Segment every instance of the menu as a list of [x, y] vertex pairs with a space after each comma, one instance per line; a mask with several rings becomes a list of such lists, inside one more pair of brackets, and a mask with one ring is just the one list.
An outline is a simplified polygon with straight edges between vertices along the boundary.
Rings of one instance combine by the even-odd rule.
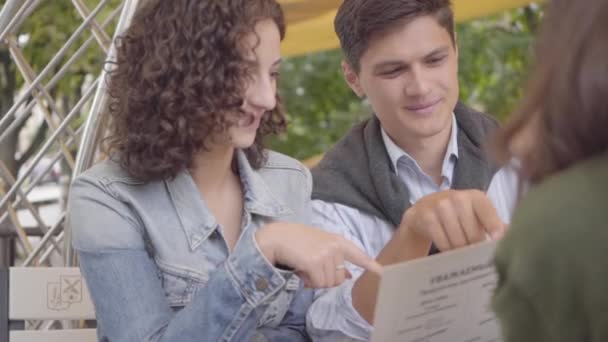
[[407, 262], [385, 267], [382, 275], [376, 308], [374, 331], [372, 335], [372, 342], [405, 341], [403, 342], [501, 342], [500, 329], [490, 306], [491, 297], [496, 285], [497, 277], [492, 263], [496, 242], [491, 241]]

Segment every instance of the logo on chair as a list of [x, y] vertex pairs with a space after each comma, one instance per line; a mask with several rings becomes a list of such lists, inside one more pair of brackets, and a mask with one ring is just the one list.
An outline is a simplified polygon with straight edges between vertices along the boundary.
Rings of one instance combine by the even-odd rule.
[[82, 302], [83, 297], [82, 280], [81, 276], [77, 275], [70, 276], [66, 275], [61, 275], [59, 281], [60, 282], [47, 283], [47, 305], [49, 309], [59, 311], [66, 310], [73, 304]]

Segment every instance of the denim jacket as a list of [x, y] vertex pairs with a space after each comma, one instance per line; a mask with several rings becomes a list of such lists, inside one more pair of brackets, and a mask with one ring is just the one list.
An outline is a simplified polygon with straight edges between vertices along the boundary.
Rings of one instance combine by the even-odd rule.
[[272, 221], [307, 222], [310, 216], [310, 196], [312, 181], [309, 171], [295, 159], [270, 151], [267, 163], [258, 170], [253, 170], [242, 151], [237, 151], [238, 168], [244, 191], [244, 205], [241, 236], [231, 253], [221, 234], [221, 227], [214, 218], [187, 170], [172, 179], [143, 183], [131, 177], [112, 160], [105, 161], [93, 167], [75, 179], [71, 189], [69, 218], [73, 231], [72, 242], [80, 259], [80, 266], [95, 305], [99, 340], [115, 342], [156, 341], [296, 341], [308, 339], [305, 329], [305, 314], [312, 300], [312, 292], [303, 288], [300, 279], [291, 272], [279, 269], [270, 264], [261, 253], [253, 235], [257, 229]]

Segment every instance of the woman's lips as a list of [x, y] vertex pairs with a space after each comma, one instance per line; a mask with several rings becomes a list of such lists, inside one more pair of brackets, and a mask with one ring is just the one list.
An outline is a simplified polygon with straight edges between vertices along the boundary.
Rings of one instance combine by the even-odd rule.
[[259, 126], [259, 121], [258, 117], [262, 118], [260, 117], [262, 116], [257, 116], [253, 114], [249, 113], [243, 113], [241, 118], [239, 119], [238, 123], [238, 127], [243, 128], [257, 128], [258, 124]]
[[255, 122], [255, 117], [253, 114], [247, 113], [243, 113], [241, 116], [241, 117], [238, 122], [238, 126], [241, 127], [245, 127], [249, 126]]

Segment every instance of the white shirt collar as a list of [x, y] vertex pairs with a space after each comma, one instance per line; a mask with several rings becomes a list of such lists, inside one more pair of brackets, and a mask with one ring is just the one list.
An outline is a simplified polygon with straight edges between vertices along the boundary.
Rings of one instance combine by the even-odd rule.
[[[458, 128], [455, 116], [452, 112], [452, 125], [450, 138], [442, 166], [442, 176], [446, 177], [451, 184], [455, 161], [458, 157], [458, 149], [457, 134]], [[415, 165], [420, 170], [421, 170], [415, 160], [406, 152], [401, 148], [391, 139], [383, 128], [381, 130], [382, 138], [393, 167], [398, 175], [398, 161], [403, 158]]]

